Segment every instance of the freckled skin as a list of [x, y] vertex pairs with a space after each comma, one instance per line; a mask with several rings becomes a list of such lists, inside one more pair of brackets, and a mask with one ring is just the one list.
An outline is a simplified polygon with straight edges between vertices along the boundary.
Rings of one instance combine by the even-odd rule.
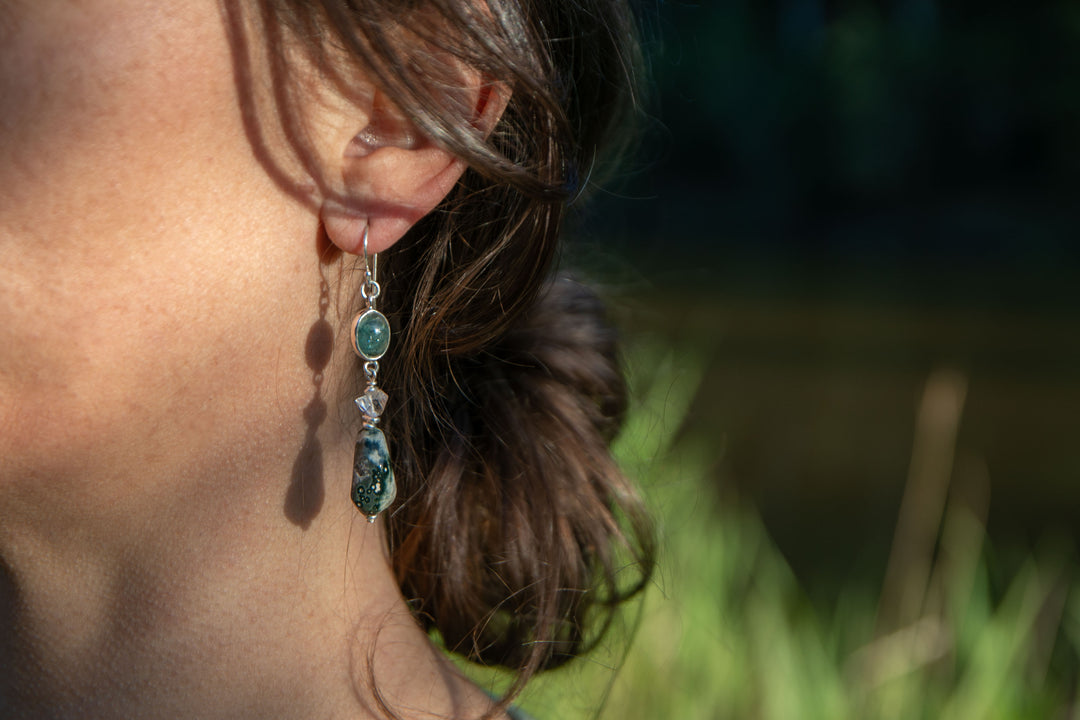
[[365, 427], [359, 435], [355, 448], [352, 499], [361, 512], [371, 518], [391, 505], [396, 496], [396, 485], [390, 464], [386, 441], [382, 431], [376, 428]]
[[[444, 659], [408, 611], [389, 561], [383, 524], [360, 522], [347, 486], [357, 417], [346, 392], [358, 378], [349, 333], [362, 278], [354, 271], [362, 235], [370, 227], [370, 253], [384, 252], [451, 189], [465, 165], [431, 143], [386, 144], [359, 157], [349, 151], [356, 134], [393, 125], [372, 85], [358, 71], [341, 83], [325, 81], [301, 53], [289, 51], [289, 96], [298, 114], [286, 123], [272, 78], [280, 52], [260, 18], [269, 4], [250, 0], [0, 0], [0, 719], [86, 717], [230, 720], [380, 717], [374, 691], [408, 716], [480, 717], [491, 702]], [[370, 433], [362, 491], [372, 513], [387, 507], [395, 492], [383, 434]], [[297, 136], [310, 140], [312, 155], [297, 155]], [[306, 522], [297, 523], [293, 505], [303, 506]]]

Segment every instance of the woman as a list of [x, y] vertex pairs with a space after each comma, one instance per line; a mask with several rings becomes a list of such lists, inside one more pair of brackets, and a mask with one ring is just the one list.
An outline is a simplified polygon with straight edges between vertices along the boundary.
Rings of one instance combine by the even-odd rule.
[[[519, 683], [584, 651], [620, 601], [638, 589], [652, 566], [648, 524], [606, 451], [624, 404], [612, 339], [592, 295], [568, 281], [548, 283], [562, 211], [625, 115], [634, 60], [628, 10], [617, 0], [532, 3], [521, 0], [200, 0], [168, 4], [152, 0], [0, 0], [0, 688], [0, 716], [7, 718], [499, 717], [506, 709], [460, 675], [428, 637], [435, 630], [449, 651], [516, 670]], [[373, 505], [359, 502], [373, 467], [353, 451], [378, 429], [386, 439], [398, 497], [391, 505], [388, 474]], [[375, 305], [394, 334], [389, 350], [356, 358], [352, 318]], [[373, 382], [388, 394], [384, 413], [352, 404]], [[637, 562], [637, 581], [616, 583], [615, 571]]]

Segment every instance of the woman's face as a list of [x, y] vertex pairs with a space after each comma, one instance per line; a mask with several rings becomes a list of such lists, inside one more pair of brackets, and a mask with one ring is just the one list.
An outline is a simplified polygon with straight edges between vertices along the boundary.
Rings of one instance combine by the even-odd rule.
[[276, 185], [252, 151], [241, 111], [225, 18], [216, 0], [171, 3], [158, 0], [0, 0], [0, 508], [36, 513], [44, 495], [58, 515], [96, 513], [122, 518], [149, 495], [182, 491], [162, 485], [168, 477], [205, 475], [206, 468], [298, 452], [292, 439], [304, 436], [303, 409], [319, 391], [304, 343], [320, 317], [321, 278], [315, 242], [317, 223], [314, 213]]

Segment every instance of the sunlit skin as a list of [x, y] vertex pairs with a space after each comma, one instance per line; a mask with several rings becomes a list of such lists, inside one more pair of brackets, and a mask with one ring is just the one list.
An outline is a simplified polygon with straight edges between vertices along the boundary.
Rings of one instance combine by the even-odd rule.
[[[372, 251], [385, 250], [456, 182], [463, 166], [438, 148], [418, 141], [375, 147], [354, 141], [367, 127], [387, 127], [376, 92], [312, 103], [313, 141], [328, 172], [316, 182], [282, 160], [290, 185], [270, 171], [244, 124], [226, 13], [213, 0], [173, 3], [144, 0], [0, 0], [0, 715], [7, 717], [361, 718], [373, 715], [368, 660], [374, 657], [376, 686], [399, 712], [480, 713], [486, 697], [455, 674], [407, 615], [382, 548], [382, 522], [369, 525], [348, 498], [356, 420], [345, 390], [356, 363], [344, 338], [356, 274], [350, 272], [363, 227], [370, 222]], [[279, 131], [267, 139], [273, 157], [289, 157]]]

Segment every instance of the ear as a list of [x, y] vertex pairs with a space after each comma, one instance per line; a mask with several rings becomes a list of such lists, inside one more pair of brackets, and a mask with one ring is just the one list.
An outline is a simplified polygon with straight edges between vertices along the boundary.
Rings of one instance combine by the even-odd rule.
[[[321, 209], [321, 218], [328, 237], [334, 245], [351, 254], [362, 254], [364, 229], [368, 227], [368, 250], [372, 253], [383, 252], [404, 235], [415, 223], [438, 205], [452, 189], [467, 168], [464, 162], [422, 134], [380, 89], [374, 89], [363, 123], [338, 151], [343, 192], [340, 197], [324, 198]], [[461, 120], [485, 135], [493, 129], [509, 99], [509, 92], [501, 85], [477, 83], [457, 97], [450, 106], [462, 109]]]

